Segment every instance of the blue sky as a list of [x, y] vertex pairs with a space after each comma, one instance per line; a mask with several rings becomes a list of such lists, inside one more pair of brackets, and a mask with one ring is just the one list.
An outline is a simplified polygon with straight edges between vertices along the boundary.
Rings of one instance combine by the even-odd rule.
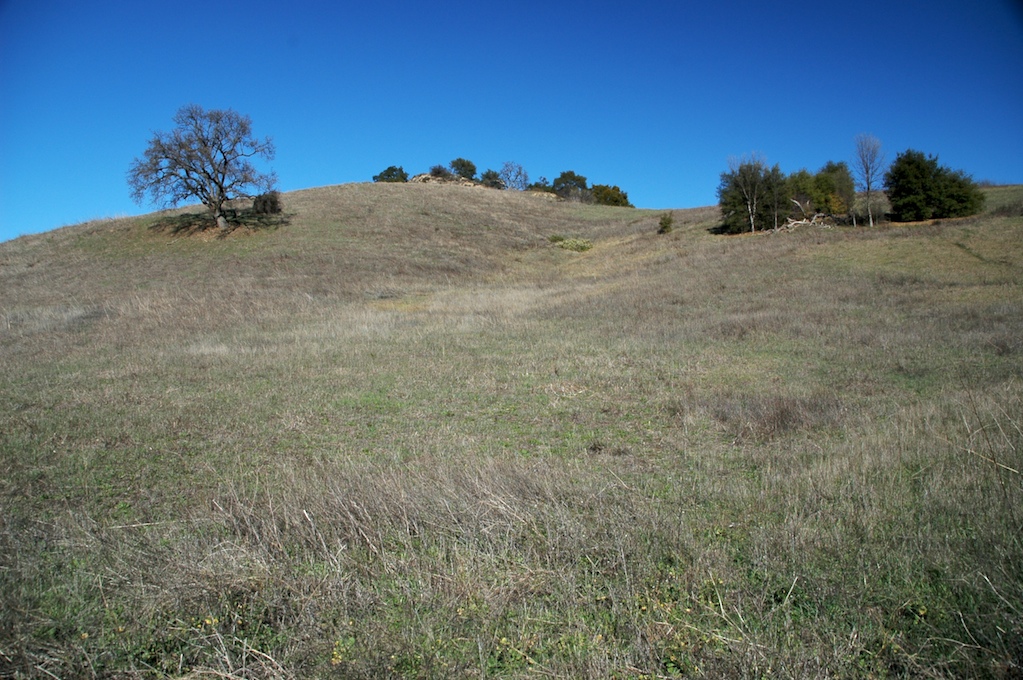
[[256, 135], [273, 137], [277, 147], [276, 169], [282, 191], [366, 180], [393, 163], [414, 174], [459, 157], [471, 159], [481, 172], [510, 160], [522, 164], [533, 180], [572, 169], [595, 183], [619, 185], [639, 208], [682, 208], [714, 204], [720, 175], [730, 157], [757, 151], [787, 172], [852, 158], [854, 136], [865, 131], [879, 137], [890, 159], [908, 147], [938, 156], [942, 164], [997, 183], [1023, 183], [1023, 4], [1018, 0], [864, 0], [849, 2], [646, 1], [392, 2], [280, 2], [61, 0], [0, 0], [0, 240], [102, 217], [141, 214], [157, 208], [131, 202], [124, 174], [156, 130], [168, 130], [182, 104], [234, 109], [251, 117]]

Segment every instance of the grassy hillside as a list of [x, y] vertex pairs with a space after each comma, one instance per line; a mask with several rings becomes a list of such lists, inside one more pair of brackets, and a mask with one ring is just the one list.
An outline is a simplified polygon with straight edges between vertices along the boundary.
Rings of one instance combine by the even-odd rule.
[[[188, 210], [76, 226], [0, 244], [0, 597], [0, 677], [424, 678], [429, 677], [1019, 677], [1023, 663], [1023, 226], [1021, 188], [995, 188], [987, 215], [944, 223], [732, 237], [712, 236], [717, 209], [675, 211], [675, 231], [657, 235], [660, 212], [559, 203], [537, 196], [450, 185], [342, 185], [284, 195], [285, 218], [218, 238], [197, 230]], [[559, 248], [550, 236], [587, 239], [594, 247], [582, 253]]]

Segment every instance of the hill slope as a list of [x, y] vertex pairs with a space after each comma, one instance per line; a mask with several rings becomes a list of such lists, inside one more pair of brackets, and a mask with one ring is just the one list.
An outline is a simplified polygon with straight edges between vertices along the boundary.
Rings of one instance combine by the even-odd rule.
[[[85, 225], [0, 244], [0, 528], [0, 676], [460, 677], [815, 676], [1010, 676], [1020, 668], [1022, 573], [1023, 219], [1012, 210], [938, 224], [726, 238], [711, 235], [716, 209], [676, 211], [673, 234], [655, 234], [661, 213], [560, 203], [524, 194], [432, 185], [345, 185], [286, 194], [284, 222], [219, 238], [194, 231], [188, 210]], [[573, 253], [550, 242], [550, 235], [589, 239], [593, 249]]]

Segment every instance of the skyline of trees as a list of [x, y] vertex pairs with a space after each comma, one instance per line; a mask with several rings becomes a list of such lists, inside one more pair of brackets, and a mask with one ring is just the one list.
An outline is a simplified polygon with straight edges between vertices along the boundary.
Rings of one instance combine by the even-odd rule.
[[[778, 165], [769, 166], [762, 154], [754, 153], [729, 159], [727, 171], [721, 173], [718, 189], [719, 206], [723, 215], [721, 231], [725, 233], [756, 232], [802, 221], [817, 223], [824, 221], [855, 224], [859, 209], [864, 209], [870, 226], [875, 226], [875, 216], [882, 205], [891, 205], [888, 214], [893, 221], [910, 221], [971, 215], [983, 209], [984, 195], [965, 172], [940, 166], [936, 157], [910, 149], [898, 155], [895, 161], [887, 168], [880, 140], [868, 133], [854, 137], [853, 169], [844, 161], [829, 161], [814, 174], [803, 168], [785, 177]], [[884, 193], [879, 196], [876, 188], [883, 181]], [[863, 201], [858, 200], [857, 186], [864, 192]]]
[[777, 164], [770, 167], [761, 153], [729, 158], [729, 169], [722, 173], [718, 189], [719, 204], [723, 215], [722, 231], [726, 233], [756, 232], [771, 229], [777, 229], [791, 220], [817, 221], [824, 217], [836, 220], [845, 220], [852, 211], [855, 199], [854, 180], [845, 161], [829, 161], [814, 174], [804, 168], [786, 176]]
[[[862, 216], [872, 228], [880, 215], [899, 221], [933, 217], [969, 215], [979, 211], [984, 198], [966, 173], [937, 165], [937, 157], [927, 157], [910, 149], [896, 157], [912, 169], [894, 173], [888, 168], [880, 140], [871, 134], [864, 133], [855, 136], [851, 162], [830, 160], [814, 173], [804, 167], [786, 176], [778, 164], [770, 165], [762, 154], [756, 152], [739, 157], [730, 157], [728, 171], [721, 173], [717, 194], [723, 216], [722, 233], [756, 232], [798, 223], [855, 223]], [[434, 166], [430, 174], [468, 179], [494, 189], [530, 190], [554, 193], [565, 199], [604, 205], [633, 207], [626, 193], [616, 185], [599, 184], [589, 187], [587, 178], [571, 170], [564, 171], [551, 183], [544, 176], [532, 183], [522, 165], [507, 161], [500, 172], [489, 169], [476, 178], [476, 165], [464, 158], [457, 158], [448, 167]], [[400, 169], [392, 166], [373, 181], [403, 181], [399, 179], [385, 180], [387, 173]]]
[[[448, 166], [436, 165], [431, 168], [428, 174], [441, 179], [453, 179], [457, 177], [478, 183], [485, 187], [499, 190], [536, 191], [554, 193], [564, 199], [610, 206], [635, 207], [629, 202], [628, 194], [616, 185], [600, 184], [589, 186], [587, 178], [571, 170], [564, 171], [551, 183], [543, 176], [536, 182], [530, 183], [528, 174], [522, 166], [512, 161], [505, 162], [500, 172], [490, 168], [476, 177], [477, 166], [471, 161], [462, 157], [452, 160]], [[407, 182], [410, 178], [401, 166], [392, 165], [372, 178], [373, 182]]]

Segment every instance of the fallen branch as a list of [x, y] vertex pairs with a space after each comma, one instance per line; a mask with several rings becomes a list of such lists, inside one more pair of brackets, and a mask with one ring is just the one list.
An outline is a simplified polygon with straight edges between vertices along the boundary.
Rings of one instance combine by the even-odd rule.
[[798, 220], [791, 218], [787, 218], [786, 224], [775, 228], [774, 231], [792, 231], [801, 226], [816, 226], [822, 228], [831, 228], [832, 225], [828, 222], [829, 216], [822, 213], [815, 213], [812, 217]]

